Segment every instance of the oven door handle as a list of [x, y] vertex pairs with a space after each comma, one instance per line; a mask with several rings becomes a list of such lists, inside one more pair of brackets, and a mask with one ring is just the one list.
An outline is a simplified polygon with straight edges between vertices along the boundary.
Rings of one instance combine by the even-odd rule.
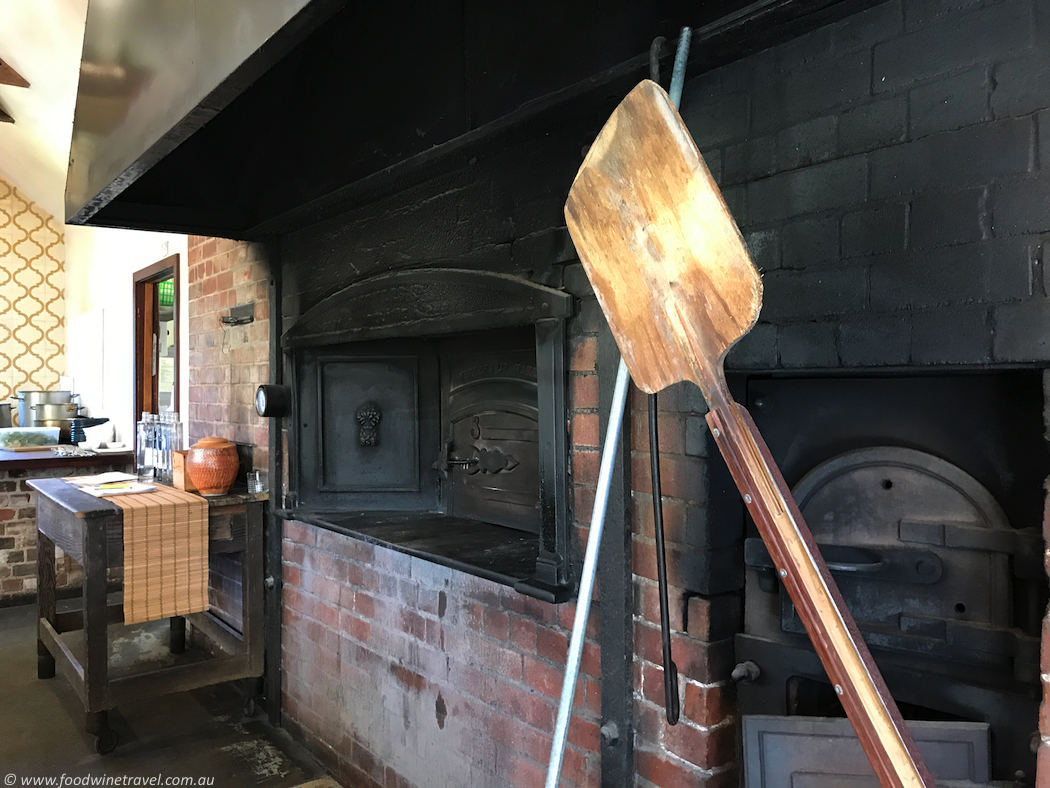
[[440, 452], [438, 460], [430, 466], [439, 471], [440, 475], [445, 479], [449, 479], [449, 470], [454, 467], [467, 468], [477, 464], [481, 461], [477, 456], [465, 459], [460, 459], [452, 456], [452, 441], [450, 440], [445, 442], [444, 449]]
[[[943, 573], [943, 559], [933, 551], [909, 548], [887, 547], [872, 548], [837, 544], [817, 543], [818, 548], [829, 570], [834, 573], [881, 580], [919, 584], [933, 584], [940, 580]], [[763, 539], [752, 537], [745, 539], [744, 552], [745, 564], [758, 569], [776, 569]]]
[[[878, 573], [886, 566], [886, 562], [877, 553], [861, 548], [847, 547], [848, 554], [839, 554], [838, 550], [828, 548], [840, 548], [840, 545], [822, 545], [818, 543], [818, 547], [824, 557], [829, 570], [833, 572], [860, 574], [873, 574]], [[855, 561], [851, 559], [855, 556]]]

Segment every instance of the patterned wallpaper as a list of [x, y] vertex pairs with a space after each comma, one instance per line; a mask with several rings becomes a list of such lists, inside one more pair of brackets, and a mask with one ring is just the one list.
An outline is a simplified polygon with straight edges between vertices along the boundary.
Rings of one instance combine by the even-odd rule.
[[64, 237], [61, 226], [53, 217], [8, 183], [0, 179], [0, 402], [20, 389], [45, 390], [57, 388], [65, 366], [64, 272]]

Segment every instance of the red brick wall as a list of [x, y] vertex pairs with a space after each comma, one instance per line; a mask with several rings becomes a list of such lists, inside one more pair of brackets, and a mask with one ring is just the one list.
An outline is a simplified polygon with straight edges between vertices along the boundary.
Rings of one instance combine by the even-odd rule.
[[[269, 380], [269, 268], [262, 246], [224, 239], [190, 236], [188, 241], [189, 333], [189, 403], [185, 408], [190, 441], [211, 435], [254, 446], [254, 468], [267, 468], [268, 422], [254, 412], [254, 396], [257, 385]], [[244, 326], [224, 326], [220, 320], [232, 306], [255, 304], [254, 322]]]
[[[250, 454], [253, 468], [265, 470], [268, 466], [268, 421], [255, 413], [254, 398], [257, 385], [269, 380], [269, 266], [261, 246], [226, 239], [192, 236], [188, 238], [189, 338], [189, 402], [183, 406], [190, 445], [204, 436], [220, 436], [242, 445], [242, 458]], [[215, 555], [209, 561], [209, 598], [213, 611], [238, 630], [241, 624], [240, 556]], [[242, 326], [225, 326], [220, 320], [231, 307], [255, 302], [254, 323]]]
[[[668, 726], [665, 717], [660, 620], [648, 430], [648, 404], [645, 394], [631, 386], [631, 448], [634, 525], [633, 558], [635, 593], [634, 635], [635, 737], [636, 774], [640, 785], [735, 785], [738, 779], [736, 755], [738, 731], [730, 675], [733, 664], [732, 635], [739, 630], [740, 599], [732, 594], [713, 598], [686, 597], [676, 556], [692, 549], [685, 534], [687, 506], [704, 501], [704, 458], [686, 455], [685, 424], [690, 403], [683, 386], [672, 387], [658, 397], [663, 511], [668, 562], [672, 652], [678, 671], [682, 714], [677, 726]], [[573, 343], [571, 363], [574, 494], [577, 522], [590, 522], [599, 468], [601, 436], [598, 421], [597, 336], [583, 335]]]
[[[286, 725], [314, 751], [344, 785], [389, 786], [441, 784], [533, 786], [543, 784], [575, 604], [549, 605], [518, 594], [505, 587], [302, 523], [285, 526], [284, 707]], [[735, 717], [727, 680], [732, 658], [731, 637], [740, 613], [737, 599], [686, 599], [680, 587], [673, 588], [674, 653], [681, 675], [682, 721], [673, 728], [664, 724], [660, 638], [647, 452], [637, 449], [636, 506], [636, 763], [639, 785], [729, 785], [737, 782]], [[598, 472], [599, 448], [596, 336], [579, 335], [570, 349], [574, 499], [578, 527], [589, 522]], [[563, 785], [599, 784], [600, 663], [596, 608], [586, 644], [563, 774]], [[684, 422], [675, 396], [664, 396], [666, 511], [670, 548], [683, 550], [681, 514], [697, 494], [694, 482], [703, 459], [685, 456]], [[634, 407], [644, 407], [644, 398], [634, 397]], [[644, 425], [644, 412], [633, 420]]]
[[685, 426], [689, 405], [684, 383], [658, 395], [659, 439], [662, 501], [668, 572], [668, 593], [672, 640], [672, 657], [679, 671], [680, 722], [674, 726], [667, 725], [665, 714], [663, 663], [648, 429], [648, 402], [645, 394], [632, 386], [632, 475], [634, 524], [633, 565], [635, 576], [635, 604], [636, 770], [639, 778], [658, 786], [690, 785], [735, 786], [739, 778], [736, 758], [738, 729], [730, 675], [733, 665], [732, 635], [740, 629], [740, 598], [732, 594], [708, 598], [686, 595], [679, 556], [691, 550], [686, 533], [687, 506], [703, 503], [706, 487], [704, 458], [686, 455]]
[[[348, 786], [458, 785], [535, 786], [544, 782], [575, 604], [552, 605], [533, 600], [497, 584], [303, 523], [289, 522], [284, 539], [285, 587], [283, 681], [285, 724]], [[635, 593], [636, 765], [639, 785], [728, 785], [736, 782], [736, 724], [727, 682], [732, 663], [731, 636], [739, 617], [739, 600], [685, 598], [679, 581], [673, 589], [674, 653], [681, 674], [682, 722], [670, 729], [663, 719], [661, 652], [646, 438], [635, 438]], [[592, 511], [600, 456], [596, 321], [578, 320], [569, 352], [573, 499], [581, 555]], [[599, 785], [600, 657], [597, 643], [599, 592], [592, 613], [563, 771], [563, 785]], [[685, 417], [675, 396], [664, 396], [663, 441], [666, 506], [673, 583], [677, 580], [674, 551], [684, 549], [684, 510], [702, 490], [702, 458], [685, 456]], [[644, 398], [634, 397], [634, 408], [644, 408]], [[645, 425], [643, 412], [633, 422]]]
[[[303, 523], [286, 523], [284, 543], [283, 698], [285, 724], [318, 755], [345, 786], [431, 785], [444, 780], [466, 785], [535, 786], [544, 780], [575, 604], [549, 605], [520, 595], [506, 587]], [[661, 440], [668, 539], [671, 551], [674, 654], [681, 674], [682, 722], [672, 729], [663, 720], [662, 675], [645, 431], [635, 431], [635, 610], [636, 762], [639, 785], [728, 784], [735, 780], [736, 725], [726, 683], [731, 657], [728, 602], [695, 598], [686, 603], [675, 573], [674, 551], [687, 548], [681, 536], [685, 506], [695, 498], [702, 459], [684, 455], [684, 418], [676, 398], [664, 396]], [[255, 446], [255, 467], [265, 467], [267, 424], [252, 409], [255, 387], [268, 378], [268, 268], [260, 247], [222, 239], [191, 237], [189, 245], [190, 392], [187, 413], [191, 440], [213, 434]], [[595, 333], [578, 332], [569, 353], [574, 513], [582, 546], [591, 516], [599, 462], [597, 343]], [[576, 705], [563, 768], [563, 785], [599, 784], [600, 662], [595, 608], [585, 648]], [[225, 601], [229, 572], [213, 566], [212, 601], [231, 622], [237, 619], [236, 605]], [[232, 306], [256, 302], [254, 324], [225, 328], [218, 319]], [[633, 408], [644, 408], [644, 398], [634, 396]], [[643, 410], [632, 421], [645, 427]]]
[[[494, 583], [306, 524], [290, 522], [285, 525], [285, 558], [283, 670], [285, 723], [346, 786], [534, 786], [543, 784], [575, 605], [544, 604]], [[563, 785], [597, 785], [599, 781], [599, 657], [593, 629], [584, 650], [580, 684], [564, 762]]]
[[[115, 470], [134, 471], [130, 464], [114, 463], [100, 466], [74, 468], [70, 467], [26, 470], [0, 470], [0, 599], [9, 604], [34, 600], [37, 585], [36, 492], [27, 485], [26, 480], [32, 478], [58, 478], [89, 475]], [[78, 588], [82, 581], [82, 571], [76, 563], [57, 548], [56, 553], [57, 585], [59, 589]]]

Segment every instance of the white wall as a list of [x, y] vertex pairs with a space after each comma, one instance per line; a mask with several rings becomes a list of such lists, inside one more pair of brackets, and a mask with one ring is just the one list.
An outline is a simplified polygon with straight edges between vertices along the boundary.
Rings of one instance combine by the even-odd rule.
[[0, 175], [59, 220], [64, 217], [64, 193], [88, 1], [84, 0], [33, 0], [29, 2], [0, 2], [0, 25], [4, 38], [3, 61], [12, 67], [30, 83], [30, 88], [0, 85], [0, 103], [15, 121], [0, 128]]
[[93, 416], [105, 416], [115, 423], [119, 440], [132, 441], [137, 414], [133, 413], [134, 403], [134, 308], [133, 273], [173, 254], [180, 254], [180, 299], [182, 308], [179, 316], [180, 356], [180, 402], [188, 404], [188, 314], [187, 237], [183, 235], [73, 226], [65, 226], [66, 281], [66, 374], [74, 378], [74, 386]]

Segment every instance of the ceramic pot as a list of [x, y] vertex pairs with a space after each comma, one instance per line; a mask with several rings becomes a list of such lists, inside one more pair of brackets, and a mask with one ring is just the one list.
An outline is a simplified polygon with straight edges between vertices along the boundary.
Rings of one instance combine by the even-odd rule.
[[204, 437], [189, 449], [186, 459], [187, 471], [193, 484], [202, 495], [222, 495], [228, 490], [236, 477], [239, 467], [239, 460], [236, 447], [231, 441], [218, 437]]

